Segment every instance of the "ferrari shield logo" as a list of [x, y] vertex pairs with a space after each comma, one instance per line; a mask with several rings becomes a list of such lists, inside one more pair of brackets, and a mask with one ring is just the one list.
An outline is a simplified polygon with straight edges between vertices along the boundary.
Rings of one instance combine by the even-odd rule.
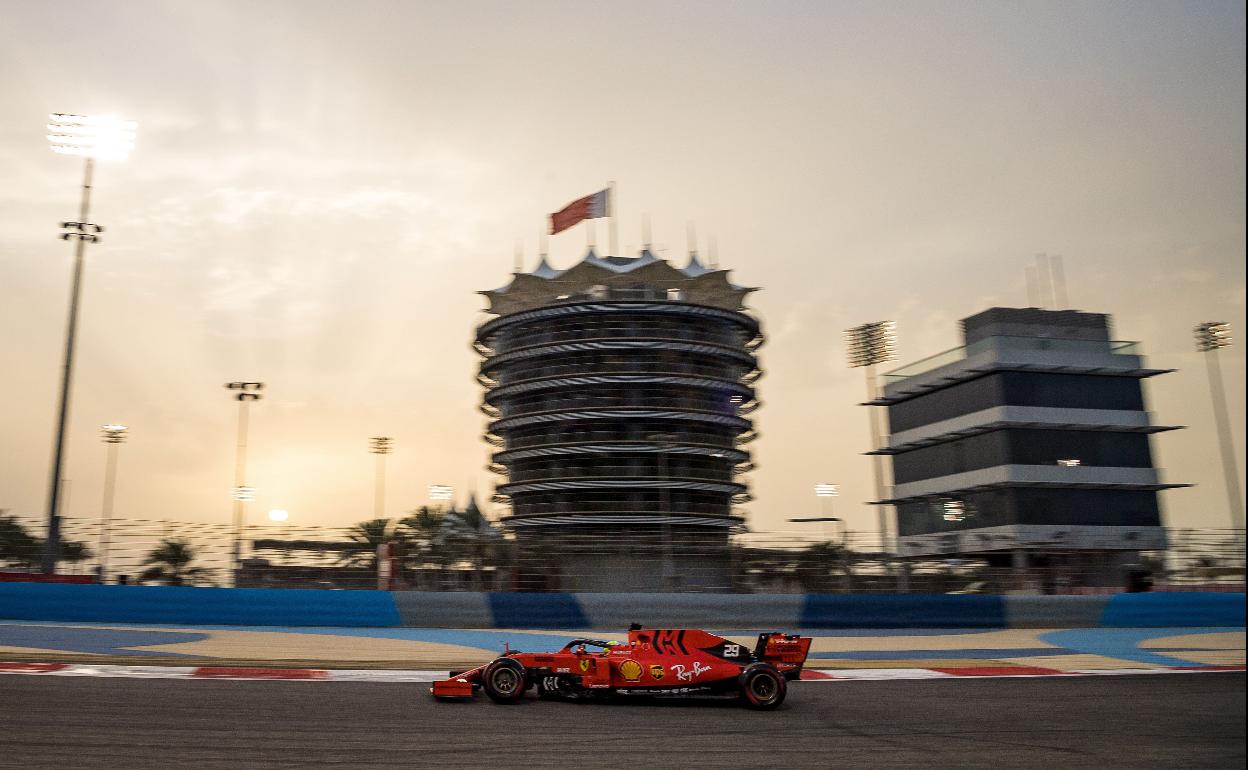
[[619, 666], [619, 671], [622, 677], [628, 681], [637, 681], [642, 675], [642, 666], [634, 660], [629, 659], [622, 662]]
[[587, 672], [589, 668], [590, 663], [589, 659], [581, 659], [579, 662], [579, 667], [582, 672]]
[[663, 665], [650, 665], [650, 673], [653, 678], [660, 681], [664, 676], [665, 671]]

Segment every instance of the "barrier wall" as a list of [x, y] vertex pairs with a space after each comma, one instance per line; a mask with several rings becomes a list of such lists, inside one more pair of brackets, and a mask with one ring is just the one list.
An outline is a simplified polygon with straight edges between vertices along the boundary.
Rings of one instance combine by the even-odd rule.
[[1245, 594], [1187, 593], [1159, 593], [1155, 594], [1120, 594], [1111, 596], [1100, 624], [1110, 627], [1221, 626], [1245, 626]]
[[400, 625], [400, 617], [392, 594], [378, 591], [350, 591], [204, 588], [149, 586], [72, 585], [32, 583], [0, 583], [0, 618], [45, 621], [206, 625], [371, 627]]
[[690, 627], [768, 630], [886, 628], [941, 628], [1244, 627], [1244, 593], [1147, 593], [1100, 596], [856, 595], [801, 595], [489, 593], [440, 593], [78, 585], [31, 583], [0, 583], [0, 620], [198, 625], [555, 629], [621, 630], [634, 621], [650, 627]]

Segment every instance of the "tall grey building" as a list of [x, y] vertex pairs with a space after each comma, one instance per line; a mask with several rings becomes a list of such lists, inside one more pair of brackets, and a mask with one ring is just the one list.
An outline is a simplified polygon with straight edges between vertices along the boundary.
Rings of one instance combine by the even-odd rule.
[[[749, 415], [758, 405], [753, 384], [761, 375], [754, 352], [763, 341], [759, 323], [743, 306], [750, 289], [730, 283], [727, 270], [708, 268], [694, 257], [680, 269], [646, 251], [638, 257], [598, 257], [592, 252], [568, 270], [554, 270], [543, 260], [534, 271], [516, 274], [504, 288], [485, 292], [493, 318], [476, 329], [475, 348], [483, 358], [478, 379], [485, 388], [482, 410], [491, 419], [484, 438], [496, 448], [490, 468], [502, 476], [495, 499], [512, 507], [503, 522], [514, 530], [540, 575], [531, 576], [532, 587], [586, 590], [686, 588], [726, 586], [728, 531], [743, 521], [738, 505], [749, 500], [743, 474], [751, 469], [747, 445], [755, 436]], [[666, 547], [667, 561], [656, 561]]]
[[885, 375], [883, 394], [875, 403], [887, 407], [890, 435], [882, 453], [892, 457], [894, 488], [885, 503], [897, 506], [898, 550], [902, 558], [971, 553], [1020, 566], [1040, 559], [1099, 568], [1101, 580], [1116, 581], [1121, 574], [1105, 567], [1131, 562], [1139, 551], [1166, 547], [1158, 490], [1187, 485], [1164, 483], [1153, 461], [1149, 435], [1178, 427], [1154, 424], [1146, 408], [1142, 380], [1169, 371], [1146, 366], [1138, 343], [1111, 341], [1109, 316], [1068, 310], [993, 308], [963, 320], [964, 346], [902, 367]]

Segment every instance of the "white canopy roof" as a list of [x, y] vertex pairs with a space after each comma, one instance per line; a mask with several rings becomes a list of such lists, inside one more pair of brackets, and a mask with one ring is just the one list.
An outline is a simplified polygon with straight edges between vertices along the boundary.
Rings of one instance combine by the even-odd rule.
[[581, 262], [564, 270], [553, 269], [543, 254], [533, 271], [516, 274], [506, 286], [481, 293], [491, 301], [487, 312], [503, 315], [566, 301], [619, 298], [618, 294], [611, 298], [611, 289], [650, 290], [658, 297], [743, 311], [745, 295], [757, 289], [733, 285], [728, 279], [729, 271], [706, 267], [692, 252], [687, 266], [678, 269], [646, 248], [638, 257], [598, 256], [591, 248]]

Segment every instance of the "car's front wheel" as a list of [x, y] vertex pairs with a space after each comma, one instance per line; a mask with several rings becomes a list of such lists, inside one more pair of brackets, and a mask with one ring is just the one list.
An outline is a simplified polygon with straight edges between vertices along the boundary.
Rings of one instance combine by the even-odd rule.
[[523, 696], [526, 689], [525, 670], [523, 664], [512, 658], [499, 658], [488, 665], [483, 673], [482, 686], [487, 696], [497, 703], [509, 704], [518, 702]]
[[757, 663], [747, 667], [738, 678], [742, 699], [747, 707], [760, 710], [769, 710], [777, 708], [785, 699], [787, 687], [785, 679], [773, 666], [763, 663]]

